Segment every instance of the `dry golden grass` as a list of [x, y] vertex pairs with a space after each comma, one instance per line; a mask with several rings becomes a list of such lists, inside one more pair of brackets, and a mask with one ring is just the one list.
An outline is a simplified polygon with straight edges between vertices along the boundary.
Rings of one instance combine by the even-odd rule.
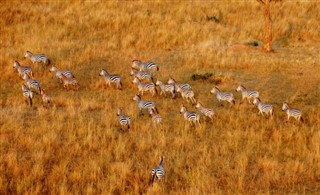
[[[123, 1], [98, 3], [94, 2], [36, 2], [0, 1], [0, 51], [1, 81], [0, 106], [0, 194], [70, 194], [211, 194], [306, 193], [320, 193], [320, 136], [319, 71], [320, 38], [319, 34], [320, 8], [315, 1], [287, 1], [272, 4], [271, 13], [274, 23], [274, 43], [275, 53], [267, 54], [254, 50], [238, 49], [232, 46], [263, 39], [263, 22], [262, 7], [254, 0], [250, 1], [186, 2], [163, 2], [149, 3], [138, 1], [131, 2]], [[160, 65], [159, 80], [166, 81], [171, 76], [182, 82], [187, 82], [191, 84], [199, 100], [206, 106], [214, 109], [217, 115], [213, 124], [202, 120], [202, 125], [194, 129], [185, 124], [179, 112], [179, 106], [183, 101], [179, 98], [175, 100], [158, 96], [152, 99], [149, 94], [143, 98], [155, 101], [165, 123], [162, 129], [154, 130], [148, 115], [138, 116], [136, 103], [132, 99], [136, 91], [129, 75], [131, 59], [152, 60]], [[213, 73], [214, 77], [223, 81], [217, 86], [222, 90], [233, 91], [240, 84], [260, 91], [262, 100], [275, 105], [275, 119], [267, 119], [257, 115], [257, 109], [245, 104], [233, 107], [219, 106], [214, 96], [208, 94], [214, 83], [207, 81], [191, 81], [191, 74]], [[22, 82], [12, 68], [14, 59], [25, 65], [31, 65], [36, 71], [35, 75], [53, 101], [50, 109], [43, 108], [37, 95], [34, 107], [30, 108], [23, 102], [20, 86]], [[66, 91], [57, 82], [54, 75], [40, 65], [34, 65], [22, 57], [26, 50], [46, 53], [57, 67], [73, 71], [81, 86], [80, 91]], [[124, 90], [103, 89], [104, 83], [98, 75], [101, 68], [107, 69], [110, 73], [119, 74], [123, 77]], [[285, 122], [286, 116], [281, 107], [283, 100], [304, 112], [305, 123]], [[153, 185], [148, 185], [152, 167], [158, 163], [161, 155], [165, 156], [165, 182]], [[124, 112], [131, 116], [133, 125], [130, 132], [122, 133], [117, 122], [116, 111], [117, 106], [124, 106]], [[234, 92], [238, 101], [241, 94]], [[187, 109], [196, 109], [187, 103]], [[214, 15], [219, 21], [212, 20]]]

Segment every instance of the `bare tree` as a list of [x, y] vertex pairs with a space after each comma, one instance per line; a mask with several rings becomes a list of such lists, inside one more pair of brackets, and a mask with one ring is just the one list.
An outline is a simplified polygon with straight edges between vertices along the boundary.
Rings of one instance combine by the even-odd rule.
[[265, 26], [265, 31], [263, 44], [262, 49], [263, 50], [267, 52], [271, 52], [273, 51], [272, 46], [272, 22], [270, 14], [270, 4], [271, 0], [256, 0], [264, 6], [263, 10], [264, 14]]

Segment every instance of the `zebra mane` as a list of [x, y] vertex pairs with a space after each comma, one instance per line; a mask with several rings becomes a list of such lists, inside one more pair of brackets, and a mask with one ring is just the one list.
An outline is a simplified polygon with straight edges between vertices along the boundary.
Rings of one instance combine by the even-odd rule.
[[137, 59], [133, 59], [132, 62], [139, 61], [137, 62], [141, 62], [141, 61]]

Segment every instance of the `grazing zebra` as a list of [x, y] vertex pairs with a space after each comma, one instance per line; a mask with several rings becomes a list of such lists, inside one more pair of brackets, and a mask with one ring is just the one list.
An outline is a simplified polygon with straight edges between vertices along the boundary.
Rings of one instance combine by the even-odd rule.
[[32, 61], [32, 63], [40, 62], [44, 62], [42, 63], [47, 66], [50, 65], [51, 62], [50, 61], [45, 54], [33, 54], [29, 51], [26, 51], [25, 56], [26, 59], [27, 57], [31, 59], [30, 60]]
[[262, 114], [263, 116], [263, 113], [266, 113], [266, 115], [270, 115], [272, 118], [273, 114], [273, 106], [270, 104], [268, 104], [262, 103], [260, 99], [258, 98], [254, 98], [253, 104], [257, 105], [257, 106], [259, 110], [258, 114]]
[[150, 81], [152, 80], [152, 76], [151, 76], [150, 72], [146, 71], [141, 71], [133, 69], [131, 69], [131, 71], [130, 75], [134, 75], [136, 77], [140, 80], [146, 80]]
[[287, 114], [287, 121], [289, 121], [290, 117], [292, 117], [299, 121], [300, 119], [303, 123], [302, 113], [299, 109], [291, 108], [290, 108], [286, 102], [284, 102], [282, 108], [282, 110], [286, 112]]
[[205, 116], [209, 118], [210, 118], [211, 121], [213, 121], [214, 111], [212, 109], [203, 107], [203, 106], [199, 101], [196, 106], [196, 108], [199, 108], [201, 113]]
[[139, 95], [135, 95], [133, 99], [133, 100], [137, 102], [139, 110], [139, 113], [142, 114], [142, 110], [145, 109], [150, 110], [148, 111], [152, 110], [156, 113], [158, 113], [156, 106], [155, 108], [155, 103], [152, 101], [141, 100], [141, 97]]
[[153, 70], [155, 71], [159, 71], [159, 68], [157, 64], [153, 62], [142, 62], [139, 60], [133, 60], [132, 63], [132, 68], [137, 68], [141, 71], [149, 71]]
[[101, 77], [102, 75], [105, 80], [106, 84], [110, 87], [111, 82], [112, 83], [115, 83], [117, 88], [120, 89], [122, 89], [122, 85], [121, 78], [119, 75], [111, 75], [105, 70], [103, 69], [101, 70], [99, 75], [100, 75]]
[[24, 74], [26, 74], [30, 76], [30, 77], [34, 77], [33, 76], [32, 68], [30, 67], [25, 66], [21, 66], [18, 61], [14, 61], [13, 68], [15, 68], [17, 70], [20, 77], [23, 77]]
[[161, 81], [157, 80], [156, 82], [156, 86], [157, 85], [160, 87], [161, 91], [160, 90], [160, 95], [164, 94], [165, 98], [166, 96], [166, 92], [170, 92], [172, 96], [172, 98], [175, 98], [175, 94], [174, 92], [175, 88], [173, 84], [163, 84]]
[[254, 90], [247, 90], [243, 85], [239, 85], [236, 90], [237, 91], [241, 91], [242, 95], [242, 98], [241, 103], [244, 99], [248, 99], [246, 100], [251, 104], [250, 98], [251, 99], [258, 98], [259, 96], [259, 92]]
[[25, 101], [28, 105], [29, 104], [28, 101], [29, 99], [30, 105], [31, 107], [32, 105], [32, 101], [34, 94], [27, 86], [24, 85], [26, 84], [22, 84], [22, 88], [24, 99], [25, 97]]
[[62, 73], [59, 77], [61, 80], [63, 84], [63, 87], [68, 90], [69, 90], [69, 87], [70, 85], [76, 88], [76, 90], [78, 90], [80, 86], [75, 78], [68, 78], [64, 75]]
[[161, 180], [164, 176], [165, 172], [164, 167], [164, 157], [161, 156], [159, 165], [154, 167], [152, 170], [151, 174], [152, 174], [151, 182], [154, 183], [157, 178], [157, 181], [161, 181]]
[[128, 116], [122, 114], [122, 108], [118, 108], [117, 115], [119, 118], [119, 122], [121, 126], [121, 129], [124, 130], [126, 129], [126, 126], [129, 131], [130, 127], [130, 124], [131, 118]]
[[39, 93], [40, 95], [41, 91], [40, 82], [37, 80], [35, 80], [31, 79], [29, 75], [28, 74], [24, 74], [23, 77], [23, 81], [24, 79], [29, 89], [34, 90], [32, 91]]
[[214, 94], [216, 94], [216, 98], [217, 98], [219, 102], [222, 101], [226, 101], [230, 103], [231, 104], [235, 104], [235, 102], [233, 94], [229, 92], [222, 92], [216, 87], [214, 87], [210, 92]]
[[191, 86], [188, 84], [187, 83], [179, 84], [172, 78], [170, 78], [167, 83], [169, 84], [173, 84], [175, 88], [175, 92], [177, 89], [177, 87], [180, 87], [185, 90], [191, 90]]
[[187, 111], [186, 107], [183, 105], [182, 105], [180, 110], [180, 114], [181, 112], [184, 116], [185, 120], [189, 121], [192, 125], [196, 125], [198, 123], [200, 126], [200, 116], [199, 114], [195, 112], [191, 112]]
[[177, 88], [177, 92], [181, 93], [182, 98], [187, 100], [188, 103], [190, 98], [192, 104], [195, 104], [196, 102], [195, 98], [194, 97], [194, 92], [191, 90], [184, 90], [182, 87], [178, 86]]
[[155, 127], [159, 126], [162, 122], [162, 117], [158, 114], [160, 113], [155, 113], [151, 108], [149, 111], [150, 116], [151, 114], [153, 126]]
[[138, 90], [140, 95], [140, 92], [142, 96], [143, 94], [144, 91], [149, 91], [153, 97], [156, 93], [156, 88], [154, 83], [153, 82], [143, 83], [136, 77], [135, 77], [133, 81], [132, 82], [132, 83], [137, 84]]
[[47, 95], [44, 91], [44, 89], [42, 89], [40, 93], [42, 97], [43, 105], [45, 108], [51, 107], [50, 106], [51, 100], [50, 96]]
[[49, 71], [52, 72], [54, 72], [56, 76], [57, 79], [61, 81], [59, 82], [63, 82], [61, 80], [61, 75], [63, 75], [68, 78], [74, 78], [74, 76], [71, 71], [65, 70], [58, 70], [58, 68], [54, 66], [52, 66]]

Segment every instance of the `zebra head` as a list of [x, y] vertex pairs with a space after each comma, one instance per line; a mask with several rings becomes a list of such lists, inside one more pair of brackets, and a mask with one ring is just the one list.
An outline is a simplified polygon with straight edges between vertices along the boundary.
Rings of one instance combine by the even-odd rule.
[[219, 90], [217, 87], [215, 87], [209, 92], [213, 94], [214, 94], [220, 91]]
[[161, 81], [157, 80], [156, 83], [156, 85], [161, 85], [163, 83]]
[[119, 107], [117, 112], [117, 116], [123, 115], [122, 114], [122, 107]]
[[182, 104], [180, 109], [180, 113], [185, 113], [186, 111], [186, 107]]
[[160, 160], [159, 166], [162, 166], [163, 168], [164, 164], [164, 156], [162, 156], [161, 155]]
[[172, 78], [170, 77], [167, 83], [170, 84], [175, 84], [177, 82]]
[[141, 99], [141, 97], [137, 94], [136, 94], [133, 99], [135, 101], [139, 102]]
[[33, 55], [30, 51], [26, 51], [24, 58], [31, 57]]
[[282, 110], [285, 111], [289, 108], [288, 104], [285, 102], [283, 102]]
[[53, 66], [52, 66], [49, 71], [51, 72], [55, 72], [58, 71], [57, 67]]
[[197, 102], [196, 107], [196, 108], [200, 108], [202, 106], [200, 102]]
[[139, 67], [139, 66], [141, 63], [141, 61], [136, 59], [132, 60], [132, 67]]
[[18, 61], [14, 61], [13, 66], [13, 68], [16, 68], [20, 66], [19, 62]]
[[141, 83], [140, 82], [140, 81], [136, 76], [133, 81], [132, 82], [132, 83], [137, 84]]
[[107, 76], [108, 74], [108, 72], [104, 69], [102, 69], [99, 74], [99, 76]]
[[258, 98], [254, 98], [253, 103], [253, 104], [257, 105], [262, 101]]
[[243, 85], [239, 85], [236, 90], [238, 93], [238, 91], [242, 91], [246, 89]]

